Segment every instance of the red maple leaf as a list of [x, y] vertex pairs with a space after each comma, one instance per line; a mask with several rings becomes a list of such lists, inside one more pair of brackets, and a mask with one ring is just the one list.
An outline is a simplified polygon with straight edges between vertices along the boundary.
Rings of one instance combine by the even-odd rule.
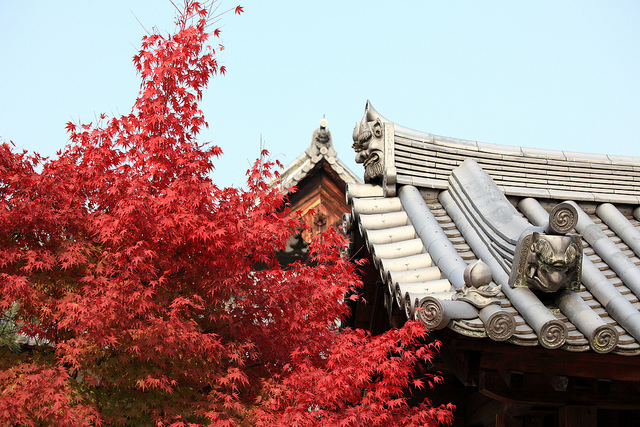
[[356, 295], [359, 283], [354, 264], [342, 255], [348, 241], [333, 228], [314, 238], [308, 249], [311, 263], [281, 267], [276, 255], [305, 224], [286, 207], [287, 196], [266, 183], [276, 166], [265, 149], [249, 170], [246, 189], [218, 188], [210, 176], [221, 150], [198, 142], [199, 131], [207, 123], [198, 104], [212, 75], [227, 71], [205, 47], [210, 10], [199, 2], [185, 1], [174, 34], [145, 36], [134, 62], [142, 83], [131, 113], [91, 124], [66, 124], [71, 144], [55, 159], [15, 152], [7, 143], [0, 146], [0, 230], [10, 230], [0, 242], [0, 309], [16, 311], [14, 324], [36, 342], [38, 350], [0, 357], [0, 425], [174, 425], [417, 425], [450, 421], [451, 407], [433, 408], [427, 401], [408, 407], [405, 393], [442, 379], [420, 373], [436, 352], [439, 344], [424, 344], [425, 329], [417, 321], [375, 337], [362, 330], [338, 330], [336, 321], [349, 315], [344, 295]]

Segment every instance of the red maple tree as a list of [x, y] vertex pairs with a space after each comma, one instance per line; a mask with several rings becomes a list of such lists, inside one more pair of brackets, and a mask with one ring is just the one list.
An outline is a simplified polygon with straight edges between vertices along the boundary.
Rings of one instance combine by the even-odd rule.
[[286, 196], [264, 184], [273, 167], [265, 151], [249, 172], [247, 189], [218, 188], [210, 177], [220, 148], [198, 142], [197, 134], [207, 123], [197, 105], [210, 77], [225, 70], [217, 64], [214, 50], [207, 46], [210, 22], [217, 20], [216, 5], [187, 1], [178, 16], [174, 35], [147, 35], [133, 61], [142, 79], [140, 94], [130, 114], [81, 125], [67, 124], [71, 142], [53, 161], [14, 150], [6, 142], [0, 146], [0, 311], [17, 310], [16, 321], [24, 334], [37, 342], [14, 354], [5, 346], [0, 357], [0, 425], [132, 425], [183, 426], [208, 425], [426, 425], [451, 422], [451, 406], [433, 407], [428, 400], [410, 407], [405, 397], [410, 389], [426, 387], [439, 380], [420, 369], [433, 358], [438, 346], [422, 342], [427, 331], [416, 321], [376, 337], [359, 330], [337, 330], [336, 321], [348, 314], [343, 295], [359, 285], [353, 264], [342, 255], [346, 240], [334, 230], [314, 239], [310, 265], [296, 264], [282, 270], [275, 256], [300, 223], [282, 208]]

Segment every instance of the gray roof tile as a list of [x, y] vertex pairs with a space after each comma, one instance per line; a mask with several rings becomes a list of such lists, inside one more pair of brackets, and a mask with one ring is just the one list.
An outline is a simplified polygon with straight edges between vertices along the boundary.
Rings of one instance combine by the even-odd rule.
[[[511, 317], [516, 330], [508, 342], [519, 345], [540, 345], [572, 351], [589, 351], [593, 326], [583, 319], [588, 317], [617, 332], [618, 340], [610, 350], [617, 354], [640, 355], [640, 301], [618, 275], [629, 281], [627, 270], [640, 264], [640, 255], [626, 244], [623, 234], [595, 216], [594, 211], [603, 202], [612, 203], [614, 212], [624, 211], [628, 226], [640, 235], [640, 222], [629, 214], [640, 203], [640, 157], [611, 156], [494, 145], [437, 136], [410, 130], [394, 125], [395, 162], [398, 185], [412, 185], [429, 191], [425, 214], [435, 219], [442, 232], [428, 232], [420, 237], [428, 251], [431, 243], [425, 241], [437, 235], [446, 240], [432, 246], [439, 265], [448, 271], [460, 271], [472, 260], [481, 258], [487, 263], [490, 257], [496, 262], [490, 263], [494, 281], [504, 286], [499, 305], [492, 309]], [[587, 213], [606, 241], [630, 267], [617, 273], [611, 268], [612, 260], [585, 241], [582, 286], [569, 297], [580, 303], [581, 317], [576, 319], [574, 309], [546, 304], [526, 288], [511, 288], [506, 281], [513, 261], [514, 243], [525, 228], [531, 226], [504, 196], [516, 201], [520, 198], [535, 198], [541, 210], [552, 201], [572, 200]], [[455, 304], [449, 294], [432, 294], [435, 299], [442, 298], [448, 302], [441, 304], [445, 319], [439, 327], [449, 327], [458, 333], [488, 339], [492, 336], [479, 311], [477, 317], [466, 310], [463, 318], [453, 307], [469, 307]], [[454, 169], [464, 176], [466, 166], [459, 166], [467, 159], [475, 159], [479, 169], [460, 181], [453, 174]], [[488, 173], [494, 186], [490, 197], [482, 189], [470, 191], [474, 183], [484, 182], [481, 173]], [[547, 327], [565, 333], [564, 341], [546, 342]], [[496, 203], [502, 203], [499, 208], [516, 211], [508, 221], [493, 212]], [[408, 224], [418, 224], [422, 219], [408, 212]], [[460, 286], [457, 275], [451, 279]], [[395, 260], [393, 265], [401, 265], [402, 260]], [[406, 212], [407, 206], [403, 201], [402, 210]], [[433, 199], [438, 191], [440, 200]], [[504, 200], [497, 202], [499, 194]]]

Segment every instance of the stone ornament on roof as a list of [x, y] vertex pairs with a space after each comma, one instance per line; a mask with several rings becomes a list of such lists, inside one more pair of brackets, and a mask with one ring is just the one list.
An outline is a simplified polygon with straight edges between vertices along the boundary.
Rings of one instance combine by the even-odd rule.
[[321, 162], [326, 162], [333, 172], [335, 172], [344, 183], [357, 183], [362, 181], [337, 157], [337, 152], [333, 146], [331, 133], [328, 128], [328, 122], [324, 117], [320, 121], [320, 127], [314, 130], [309, 147], [297, 158], [283, 169], [279, 176], [270, 181], [269, 186], [277, 185], [284, 189], [288, 189], [296, 185], [316, 168]]
[[533, 290], [549, 293], [557, 292], [562, 289], [579, 290], [581, 281], [582, 249], [582, 238], [578, 234], [565, 234], [574, 228], [577, 223], [578, 216], [575, 208], [567, 203], [562, 203], [555, 206], [549, 214], [549, 220], [545, 232], [533, 231], [529, 230], [520, 237], [516, 249], [514, 264], [510, 277], [510, 286], [515, 287], [528, 287]]
[[327, 128], [328, 122], [324, 117], [320, 121], [320, 127], [313, 132], [312, 139], [310, 146], [305, 152], [315, 162], [319, 161], [321, 157], [330, 158], [334, 158], [337, 156], [337, 152], [333, 147], [331, 133]]
[[489, 266], [480, 260], [475, 263], [470, 265], [465, 269], [463, 274], [465, 286], [456, 289], [456, 294], [452, 295], [452, 300], [456, 300], [468, 302], [477, 308], [481, 309], [493, 304], [500, 304], [499, 298], [497, 297], [501, 290], [501, 285], [497, 285], [492, 282], [492, 274]]
[[367, 103], [362, 121], [355, 125], [352, 137], [354, 141], [352, 147], [356, 153], [355, 163], [363, 164], [365, 170], [364, 177], [365, 183], [382, 185], [385, 196], [395, 196], [396, 190], [396, 169], [393, 164], [392, 158], [393, 146], [393, 124], [378, 114], [369, 101]]
[[383, 156], [384, 144], [382, 126], [380, 118], [376, 118], [368, 122], [366, 114], [362, 121], [356, 124], [353, 134], [353, 138], [354, 142], [352, 146], [356, 153], [356, 163], [363, 164], [365, 170], [364, 179], [365, 183], [381, 183], [384, 172], [384, 154]]

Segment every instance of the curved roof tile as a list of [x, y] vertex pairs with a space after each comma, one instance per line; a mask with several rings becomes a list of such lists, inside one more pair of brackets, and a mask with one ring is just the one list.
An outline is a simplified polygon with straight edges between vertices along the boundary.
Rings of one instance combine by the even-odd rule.
[[[384, 123], [383, 130], [394, 134], [384, 136], [386, 164], [380, 184], [349, 184], [346, 197], [353, 213], [345, 217], [346, 223], [365, 237], [367, 249], [375, 254], [377, 268], [389, 294], [410, 318], [416, 317], [432, 328], [449, 328], [459, 334], [528, 346], [541, 346], [577, 352], [588, 351], [640, 356], [640, 187], [640, 158], [585, 154], [494, 145], [437, 136], [404, 128], [386, 120], [368, 104], [363, 122], [377, 120]], [[512, 287], [510, 281], [517, 245], [523, 233], [548, 229], [549, 211], [554, 203], [569, 200], [580, 218], [574, 228], [584, 235], [581, 282], [579, 287], [545, 295], [525, 287]], [[502, 285], [496, 303], [481, 308], [457, 298], [456, 294], [468, 287], [463, 278], [464, 269], [479, 259], [489, 265], [493, 278], [492, 285]]]

